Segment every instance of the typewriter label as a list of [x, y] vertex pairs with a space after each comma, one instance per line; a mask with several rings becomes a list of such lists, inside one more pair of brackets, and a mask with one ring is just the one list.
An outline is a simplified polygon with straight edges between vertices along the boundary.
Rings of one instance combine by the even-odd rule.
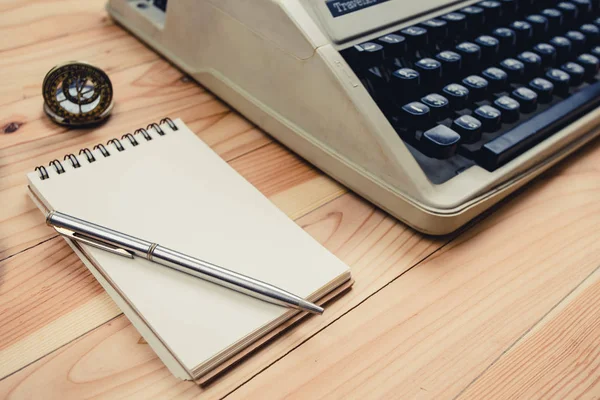
[[391, 0], [328, 0], [326, 3], [333, 17], [338, 17], [357, 11], [364, 9], [368, 7], [372, 6], [386, 2]]

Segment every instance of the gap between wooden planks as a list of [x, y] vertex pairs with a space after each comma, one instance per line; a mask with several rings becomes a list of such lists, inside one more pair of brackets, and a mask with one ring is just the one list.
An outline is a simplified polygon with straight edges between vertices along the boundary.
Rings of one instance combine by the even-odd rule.
[[[228, 399], [288, 398], [454, 398], [504, 352], [597, 268], [600, 262], [600, 171], [598, 167], [600, 149], [597, 144], [585, 153], [571, 158], [505, 204], [416, 268], [412, 269], [232, 394]], [[591, 373], [596, 380], [600, 375], [591, 360], [580, 360], [586, 365], [573, 372], [582, 379]], [[546, 348], [537, 348], [539, 358], [549, 357]]]
[[[40, 360], [0, 382], [0, 393], [6, 395], [10, 392], [16, 396], [23, 391], [35, 390], [43, 384], [37, 379], [45, 375], [44, 381], [51, 382], [56, 391], [50, 393], [46, 384], [46, 398], [70, 393], [74, 399], [85, 393], [112, 396], [134, 393], [139, 397], [162, 396], [167, 392], [183, 390], [187, 393], [202, 393], [210, 398], [222, 397], [299, 345], [304, 341], [351, 309], [406, 270], [428, 256], [444, 243], [444, 239], [424, 238], [352, 194], [345, 194], [296, 221], [318, 241], [352, 267], [355, 284], [351, 291], [327, 307], [326, 315], [319, 318], [310, 318], [284, 334], [209, 386], [201, 388], [190, 382], [182, 382], [172, 377], [160, 363], [147, 345], [139, 345], [139, 335], [122, 317], [103, 326]], [[81, 358], [98, 361], [107, 374], [99, 378], [90, 368], [97, 368]], [[86, 370], [73, 388], [69, 372], [82, 368]], [[120, 349], [118, 354], [113, 354], [110, 359], [96, 359], [112, 347]], [[14, 257], [14, 262], [29, 264], [25, 259], [29, 251]], [[59, 267], [62, 263], [57, 263], [50, 267], [45, 265], [46, 270]], [[23, 341], [31, 340], [24, 336]]]
[[600, 398], [600, 268], [598, 268], [564, 300], [518, 341], [460, 395], [458, 399], [479, 398], [494, 399], [542, 397], [547, 399], [586, 398]]

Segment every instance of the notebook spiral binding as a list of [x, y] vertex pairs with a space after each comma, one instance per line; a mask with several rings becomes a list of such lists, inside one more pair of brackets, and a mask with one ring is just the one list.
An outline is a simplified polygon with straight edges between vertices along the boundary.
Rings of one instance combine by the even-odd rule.
[[[174, 131], [178, 131], [178, 126], [168, 117], [160, 120], [158, 124], [154, 123], [149, 124], [146, 128], [140, 128], [135, 130], [133, 134], [129, 133], [124, 134], [121, 139], [115, 138], [108, 140], [106, 145], [100, 144], [93, 146], [92, 150], [99, 150], [104, 157], [109, 157], [110, 153], [106, 147], [111, 145], [119, 152], [126, 150], [121, 141], [127, 139], [133, 147], [139, 145], [139, 143], [135, 136], [140, 135], [147, 141], [154, 140], [149, 131], [153, 131], [160, 136], [164, 136], [165, 132], [159, 125], [166, 124]], [[80, 168], [81, 164], [80, 159], [75, 155], [71, 153], [64, 156], [63, 161], [69, 160], [73, 168]], [[77, 155], [84, 155], [88, 163], [96, 162], [96, 158], [89, 148], [82, 148]], [[54, 159], [48, 165], [48, 167], [53, 167], [58, 175], [66, 172], [66, 171], [61, 161]], [[34, 169], [39, 173], [40, 180], [44, 180], [50, 177], [45, 166], [38, 166]]]

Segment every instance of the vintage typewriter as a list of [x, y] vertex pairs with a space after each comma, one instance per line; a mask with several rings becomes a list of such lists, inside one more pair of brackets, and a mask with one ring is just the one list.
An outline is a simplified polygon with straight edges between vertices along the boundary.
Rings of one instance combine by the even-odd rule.
[[497, 1], [387, 0], [177, 0], [109, 0], [108, 12], [128, 29], [288, 147], [336, 179], [406, 223], [425, 233], [442, 234], [455, 230], [596, 136], [600, 123], [600, 0], [501, 0]]

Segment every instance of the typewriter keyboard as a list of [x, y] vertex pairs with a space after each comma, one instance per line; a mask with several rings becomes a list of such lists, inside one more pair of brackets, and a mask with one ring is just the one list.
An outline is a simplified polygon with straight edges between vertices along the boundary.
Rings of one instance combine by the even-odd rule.
[[433, 183], [443, 183], [474, 164], [493, 171], [600, 105], [600, 0], [553, 1], [549, 0], [506, 0], [481, 2], [340, 51]]

